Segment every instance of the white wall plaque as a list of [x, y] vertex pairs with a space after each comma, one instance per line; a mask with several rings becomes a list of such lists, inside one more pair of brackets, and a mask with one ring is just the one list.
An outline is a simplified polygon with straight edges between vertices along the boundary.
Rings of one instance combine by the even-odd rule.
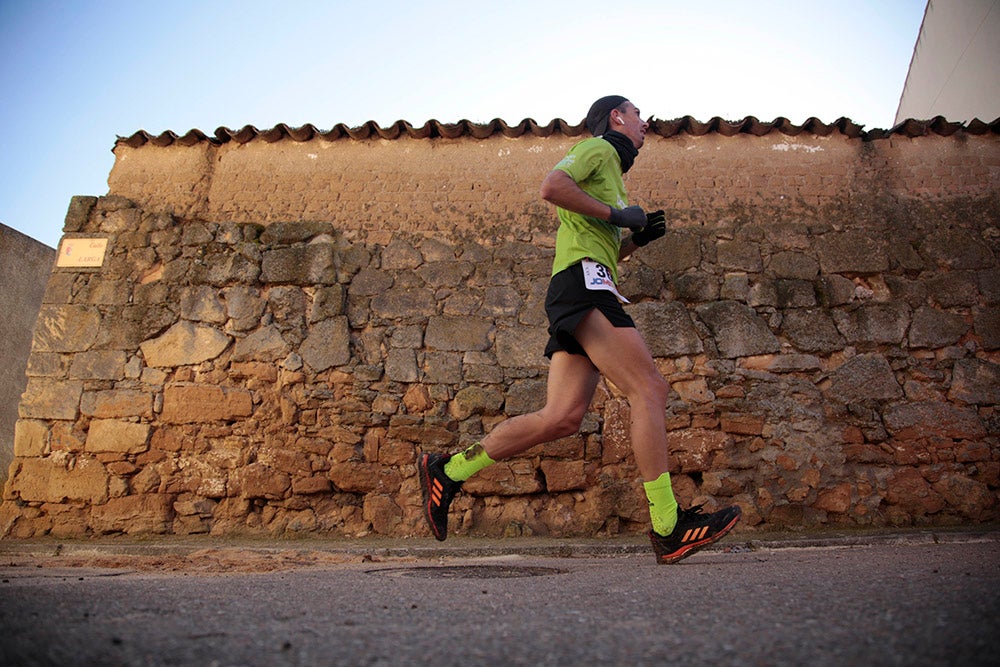
[[56, 266], [63, 268], [97, 268], [102, 267], [107, 247], [108, 238], [65, 238], [61, 241]]

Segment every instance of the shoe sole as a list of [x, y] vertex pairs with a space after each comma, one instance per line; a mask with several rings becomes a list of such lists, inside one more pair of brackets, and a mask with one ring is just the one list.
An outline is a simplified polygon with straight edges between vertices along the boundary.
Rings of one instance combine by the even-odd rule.
[[447, 536], [447, 528], [440, 534], [431, 514], [431, 486], [434, 480], [431, 476], [427, 467], [429, 459], [429, 455], [425, 453], [421, 455], [419, 467], [420, 483], [423, 500], [424, 517], [434, 536], [438, 541], [444, 541]]
[[691, 555], [702, 548], [719, 540], [731, 531], [734, 526], [738, 523], [743, 513], [739, 511], [734, 517], [726, 526], [713, 536], [687, 545], [669, 555], [658, 556], [656, 561], [660, 564], [673, 564]]

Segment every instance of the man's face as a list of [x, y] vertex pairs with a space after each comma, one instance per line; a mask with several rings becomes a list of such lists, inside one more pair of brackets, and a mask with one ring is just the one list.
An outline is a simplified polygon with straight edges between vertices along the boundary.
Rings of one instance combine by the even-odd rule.
[[644, 142], [644, 137], [649, 124], [641, 119], [640, 113], [638, 108], [630, 102], [625, 102], [620, 110], [616, 110], [612, 115], [618, 119], [617, 123], [613, 117], [613, 128], [629, 138], [637, 149], [641, 148]]

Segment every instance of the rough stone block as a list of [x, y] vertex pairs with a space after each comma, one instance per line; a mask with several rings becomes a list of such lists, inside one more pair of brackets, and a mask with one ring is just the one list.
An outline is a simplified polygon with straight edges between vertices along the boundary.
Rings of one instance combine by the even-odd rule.
[[749, 277], [743, 273], [731, 273], [725, 275], [723, 281], [720, 291], [720, 297], [725, 300], [732, 300], [742, 302], [748, 302], [750, 291]]
[[328, 474], [329, 478], [336, 488], [342, 491], [350, 493], [368, 493], [377, 489], [380, 466], [375, 463], [366, 463], [358, 461], [345, 461], [331, 464]]
[[243, 244], [234, 247], [218, 245], [218, 247], [208, 246], [213, 249], [204, 255], [192, 268], [190, 276], [191, 282], [195, 284], [207, 284], [220, 287], [236, 284], [254, 284], [261, 274], [261, 262], [258, 248], [253, 244]]
[[[618, 289], [629, 301], [638, 301], [645, 298], [658, 298], [663, 290], [663, 272], [657, 270], [640, 262], [635, 262], [619, 267], [618, 272]], [[545, 314], [543, 294], [531, 296], [536, 300], [529, 301], [528, 307], [520, 309], [522, 317], [533, 315], [539, 320], [533, 324], [539, 324], [544, 320]]]
[[63, 381], [46, 378], [30, 377], [28, 382], [19, 407], [19, 417], [27, 419], [46, 419], [70, 421], [76, 419], [79, 413], [80, 400], [83, 392], [83, 383], [79, 381]]
[[97, 534], [125, 533], [130, 535], [161, 534], [170, 532], [174, 516], [174, 496], [165, 494], [143, 494], [109, 499], [106, 504], [97, 504], [91, 509], [90, 527]]
[[329, 479], [321, 476], [309, 476], [311, 477], [293, 478], [292, 483], [292, 493], [295, 495], [306, 495], [325, 494], [329, 493], [332, 487]]
[[176, 384], [165, 387], [164, 394], [162, 420], [167, 423], [193, 423], [234, 420], [250, 416], [253, 411], [252, 394], [246, 390], [212, 385], [190, 384]]
[[776, 282], [772, 279], [768, 278], [759, 278], [750, 287], [747, 300], [749, 305], [754, 308], [763, 306], [774, 307], [778, 306], [778, 295]]
[[732, 436], [720, 431], [700, 429], [685, 429], [667, 433], [668, 446], [674, 464], [671, 469], [684, 473], [709, 471], [715, 453], [724, 449], [730, 442]]
[[995, 350], [1000, 349], [1000, 307], [994, 306], [985, 308], [975, 314], [974, 323], [974, 328], [976, 335], [980, 337], [983, 348], [987, 350]]
[[305, 452], [270, 446], [272, 447], [262, 447], [257, 454], [257, 461], [273, 469], [292, 475], [302, 476], [312, 472], [312, 464], [310, 456]]
[[877, 274], [889, 270], [888, 255], [882, 241], [859, 230], [825, 234], [818, 240], [818, 250], [821, 270], [825, 273], [832, 274], [844, 273], [849, 274]]
[[154, 367], [173, 367], [197, 364], [217, 357], [226, 349], [231, 341], [230, 337], [213, 327], [186, 321], [181, 321], [172, 326], [161, 336], [141, 343], [140, 347], [147, 365]]
[[780, 308], [807, 308], [815, 306], [817, 302], [814, 286], [811, 281], [792, 279], [777, 279], [775, 283], [776, 297], [776, 305]]
[[499, 462], [486, 468], [465, 482], [463, 490], [476, 495], [491, 495], [512, 496], [523, 495], [542, 492], [543, 487], [537, 471], [531, 461], [520, 459], [512, 459]]
[[905, 277], [888, 275], [884, 277], [890, 296], [895, 300], [903, 302], [913, 308], [919, 308], [927, 303], [927, 288], [923, 281], [919, 280], [911, 280]]
[[373, 315], [388, 320], [398, 320], [406, 322], [419, 321], [426, 321], [428, 317], [436, 311], [437, 300], [432, 290], [421, 288], [393, 287], [372, 298], [371, 309]]
[[405, 407], [408, 414], [417, 414], [426, 412], [435, 406], [435, 402], [426, 386], [422, 385], [412, 385], [406, 391], [402, 398], [402, 402]]
[[18, 420], [15, 425], [13, 453], [15, 457], [42, 457], [48, 453], [49, 437], [49, 429], [46, 421]]
[[760, 244], [752, 242], [720, 240], [716, 246], [717, 263], [724, 269], [742, 271], [750, 273], [760, 273], [763, 269], [763, 262], [761, 257]]
[[969, 331], [969, 326], [964, 317], [939, 310], [931, 307], [924, 306], [917, 309], [913, 316], [908, 336], [908, 340], [910, 348], [939, 348], [955, 344]]
[[945, 502], [939, 493], [938, 494], [916, 468], [904, 468], [898, 470], [889, 476], [885, 483], [884, 497], [889, 504], [896, 505], [913, 516], [924, 516], [940, 512], [945, 506]]
[[508, 416], [530, 413], [540, 409], [545, 405], [547, 385], [546, 380], [532, 379], [514, 381], [507, 392], [505, 400], [505, 411]]
[[425, 335], [425, 343], [429, 348], [448, 351], [482, 351], [488, 349], [490, 345], [489, 335], [494, 327], [493, 321], [485, 318], [466, 317], [440, 316], [430, 318]]
[[715, 396], [709, 389], [706, 379], [701, 377], [688, 380], [677, 380], [671, 383], [672, 388], [680, 397], [682, 401], [691, 404], [701, 404], [708, 403], [714, 400]]
[[63, 231], [68, 233], [71, 232], [81, 232], [85, 230], [90, 214], [97, 202], [97, 197], [76, 195], [72, 197], [68, 206], [67, 212], [65, 217]]
[[471, 263], [458, 261], [443, 261], [439, 262], [426, 263], [418, 268], [416, 272], [428, 286], [434, 288], [463, 286], [476, 267]]
[[903, 394], [902, 390], [887, 360], [880, 354], [862, 354], [848, 360], [831, 374], [831, 385], [828, 392], [831, 397], [845, 403], [858, 403], [867, 400], [883, 401], [901, 398]]
[[449, 407], [450, 414], [457, 419], [466, 419], [475, 414], [497, 414], [501, 409], [505, 399], [503, 392], [496, 388], [471, 385], [460, 390], [456, 394]]
[[147, 450], [149, 445], [150, 425], [143, 423], [135, 423], [106, 419], [96, 419], [91, 422], [85, 446], [86, 451], [95, 453], [106, 452], [114, 452], [128, 454], [136, 454]]
[[988, 405], [1000, 405], [1000, 364], [978, 359], [961, 359], [956, 361], [953, 368], [952, 383], [948, 393], [949, 399], [969, 404]]
[[545, 479], [545, 486], [548, 492], [553, 493], [586, 489], [588, 485], [583, 461], [563, 461], [546, 459], [541, 462], [540, 467]]
[[814, 280], [819, 272], [819, 264], [814, 258], [804, 253], [786, 251], [773, 254], [768, 264], [769, 271], [777, 278], [810, 281]]
[[910, 309], [906, 304], [897, 302], [872, 303], [848, 310], [834, 310], [832, 314], [838, 329], [847, 341], [853, 344], [876, 343], [897, 345], [902, 342], [910, 324]]
[[299, 353], [307, 364], [315, 371], [322, 371], [337, 366], [344, 365], [350, 361], [350, 340], [347, 317], [339, 316], [325, 320], [314, 325], [310, 328], [309, 333], [299, 348]]
[[977, 306], [979, 299], [978, 281], [974, 272], [962, 272], [957, 271], [934, 275], [925, 281], [926, 288], [932, 301], [942, 308], [960, 308]]
[[996, 498], [987, 485], [957, 473], [945, 473], [939, 480], [933, 483], [932, 487], [947, 503], [951, 507], [955, 509], [963, 516], [976, 521], [984, 521], [995, 517]]
[[224, 323], [227, 319], [225, 307], [216, 288], [207, 286], [192, 286], [184, 289], [181, 293], [181, 317], [188, 320], [220, 324]]
[[946, 402], [928, 401], [924, 402], [904, 403], [890, 406], [884, 411], [883, 420], [888, 431], [898, 439], [924, 439], [936, 436], [955, 439], [978, 439], [986, 436], [986, 430], [982, 420], [974, 409], [958, 407]]
[[949, 228], [935, 230], [924, 238], [919, 246], [922, 252], [933, 262], [939, 266], [954, 270], [973, 269], [987, 269], [996, 266], [996, 259], [988, 246], [971, 230], [956, 228]]
[[722, 430], [727, 433], [733, 433], [743, 435], [762, 435], [765, 420], [764, 416], [760, 415], [731, 413], [724, 413], [720, 418], [720, 422]]
[[363, 507], [363, 518], [371, 524], [373, 532], [383, 535], [390, 535], [395, 534], [398, 525], [403, 517], [403, 512], [392, 497], [386, 494], [369, 494], [365, 496]]
[[269, 325], [261, 328], [242, 338], [238, 338], [234, 346], [232, 358], [233, 362], [258, 361], [277, 361], [284, 358], [291, 350], [289, 344], [285, 341], [277, 328]]
[[328, 222], [316, 221], [280, 221], [268, 224], [260, 234], [260, 242], [268, 246], [275, 245], [287, 245], [304, 242], [321, 235], [333, 235], [336, 231], [334, 225]]
[[842, 514], [848, 512], [852, 505], [852, 486], [848, 483], [841, 483], [829, 489], [822, 490], [817, 494], [817, 498], [813, 505], [814, 508], [828, 512], [838, 514]]
[[503, 368], [541, 368], [547, 366], [547, 360], [544, 356], [544, 349], [549, 336], [545, 327], [541, 326], [529, 326], [507, 327], [501, 326], [496, 329], [494, 347], [497, 363]]
[[774, 357], [766, 369], [771, 372], [776, 373], [816, 372], [821, 370], [822, 366], [819, 358], [813, 355], [801, 354], [782, 354]]
[[688, 311], [683, 304], [676, 302], [644, 302], [627, 307], [627, 311], [633, 318], [637, 327], [642, 333], [653, 357], [673, 357], [700, 354], [703, 350], [703, 345]]
[[453, 446], [457, 438], [457, 434], [445, 426], [423, 423], [412, 424], [398, 423], [398, 418], [394, 418], [390, 423], [390, 427], [387, 433], [387, 437], [394, 438], [419, 445], [436, 448], [447, 448]]
[[348, 289], [349, 296], [353, 298], [362, 297], [369, 297], [383, 294], [393, 286], [393, 278], [392, 274], [385, 270], [381, 270], [374, 268], [367, 268], [360, 271], [352, 280]]
[[720, 355], [725, 358], [733, 358], [778, 352], [780, 348], [780, 343], [765, 323], [753, 310], [742, 304], [732, 301], [721, 301], [697, 307], [698, 315], [707, 325], [714, 336]]
[[32, 348], [34, 352], [57, 352], [68, 353], [86, 351], [93, 345], [100, 328], [101, 318], [99, 310], [95, 306], [72, 305], [51, 305], [42, 305], [36, 322]]
[[309, 316], [309, 320], [310, 324], [321, 321], [344, 314], [345, 300], [345, 288], [341, 285], [325, 287], [317, 288], [313, 300]]
[[230, 495], [246, 498], [263, 498], [277, 500], [285, 497], [291, 486], [291, 479], [289, 475], [269, 467], [262, 463], [258, 462], [243, 467], [233, 472], [230, 477]]
[[856, 285], [849, 279], [839, 275], [828, 275], [820, 277], [817, 283], [817, 293], [820, 304], [826, 307], [834, 307], [844, 305], [850, 302], [854, 298]]
[[119, 350], [94, 350], [75, 354], [70, 368], [70, 377], [74, 379], [88, 380], [92, 379], [119, 380], [124, 377], [124, 369], [127, 358], [126, 352]]
[[452, 352], [441, 352], [431, 351], [424, 354], [423, 374], [425, 382], [435, 384], [457, 385], [462, 379], [462, 361], [461, 356]]
[[671, 289], [677, 300], [685, 302], [704, 302], [716, 300], [719, 295], [719, 280], [713, 275], [698, 273], [686, 273], [673, 278], [670, 282]]
[[391, 380], [398, 382], [413, 382], [417, 381], [419, 377], [415, 351], [411, 349], [393, 349], [388, 351], [385, 362], [385, 368], [386, 376]]
[[50, 455], [44, 458], [26, 458], [19, 461], [19, 469], [13, 480], [13, 486], [22, 501], [33, 502], [59, 503], [68, 502], [84, 502], [90, 504], [102, 504], [107, 501], [109, 476], [103, 465], [97, 461], [83, 456], [73, 461], [61, 456]]
[[1000, 304], [1000, 267], [995, 267], [983, 270], [977, 272], [978, 285], [979, 289], [987, 304], [993, 305]]
[[664, 238], [643, 248], [642, 257], [644, 263], [666, 274], [679, 273], [699, 266], [702, 258], [701, 245], [701, 238], [696, 234], [681, 232], [668, 231]]
[[400, 239], [395, 239], [385, 247], [382, 253], [382, 268], [386, 270], [408, 270], [415, 269], [423, 263], [423, 257], [421, 252], [410, 243]]

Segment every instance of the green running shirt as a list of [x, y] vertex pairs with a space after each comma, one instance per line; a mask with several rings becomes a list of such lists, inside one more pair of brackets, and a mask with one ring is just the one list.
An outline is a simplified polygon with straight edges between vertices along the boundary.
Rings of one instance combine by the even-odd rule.
[[[618, 283], [618, 261], [622, 229], [600, 219], [583, 215], [557, 207], [557, 212], [561, 223], [557, 232], [555, 257], [552, 272], [553, 276], [587, 257], [610, 269], [614, 282]], [[622, 176], [619, 156], [612, 145], [601, 137], [592, 137], [577, 143], [554, 168], [566, 173], [590, 196], [602, 202], [619, 209], [629, 205]]]

